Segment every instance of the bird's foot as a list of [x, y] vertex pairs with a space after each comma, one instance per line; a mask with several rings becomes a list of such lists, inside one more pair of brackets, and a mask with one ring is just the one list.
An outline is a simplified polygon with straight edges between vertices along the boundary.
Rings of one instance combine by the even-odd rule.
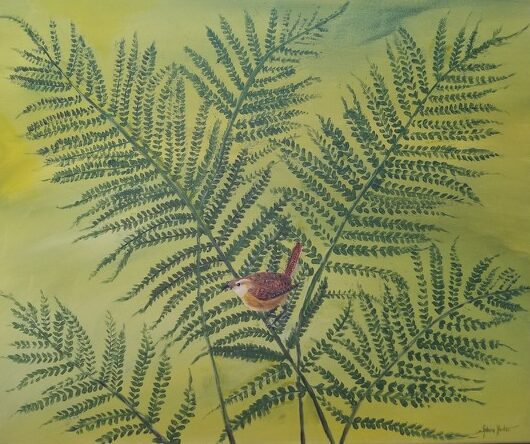
[[287, 315], [287, 309], [283, 306], [280, 312], [280, 313], [276, 314], [277, 309], [274, 310], [266, 314], [273, 320], [268, 324], [272, 327], [275, 328], [278, 322], [283, 321]]
[[269, 327], [273, 327], [274, 325], [275, 320], [277, 316], [275, 314], [275, 309], [268, 312], [265, 312], [264, 315], [265, 321]]

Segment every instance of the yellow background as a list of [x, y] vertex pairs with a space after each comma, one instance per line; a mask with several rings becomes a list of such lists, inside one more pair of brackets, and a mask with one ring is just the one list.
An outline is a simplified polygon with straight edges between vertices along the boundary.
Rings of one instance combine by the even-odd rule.
[[[125, 322], [130, 342], [137, 338], [141, 325], [150, 318], [131, 318], [135, 305], [112, 302], [124, 293], [149, 263], [149, 255], [141, 256], [113, 285], [102, 284], [99, 278], [88, 280], [89, 273], [108, 248], [107, 239], [71, 245], [78, 231], [70, 226], [76, 212], [60, 210], [56, 206], [71, 202], [80, 192], [77, 186], [55, 186], [43, 181], [49, 174], [33, 153], [37, 146], [22, 139], [24, 122], [15, 118], [32, 96], [8, 82], [9, 67], [17, 60], [11, 48], [27, 46], [27, 40], [13, 24], [1, 21], [0, 31], [0, 289], [24, 300], [38, 298], [41, 289], [51, 296], [57, 296], [79, 314], [94, 337], [100, 339], [106, 310], [110, 310], [120, 322]], [[529, 157], [528, 153], [530, 89], [528, 85], [530, 32], [526, 32], [507, 46], [495, 50], [495, 56], [517, 75], [509, 81], [510, 88], [495, 97], [504, 112], [502, 133], [484, 144], [502, 155], [482, 166], [491, 174], [476, 181], [475, 186], [484, 206], [455, 207], [456, 219], [443, 222], [453, 235], [459, 235], [462, 254], [468, 264], [486, 254], [501, 253], [500, 263], [514, 266], [528, 278], [530, 243]], [[73, 20], [95, 50], [98, 57], [109, 65], [116, 40], [137, 30], [141, 43], [157, 42], [162, 59], [184, 61], [182, 46], [189, 45], [201, 51], [206, 48], [205, 25], [217, 27], [219, 13], [240, 24], [244, 8], [263, 22], [272, 6], [290, 7], [295, 10], [311, 8], [316, 2], [288, 1], [197, 0], [190, 1], [133, 0], [2, 0], [0, 4], [0, 14], [18, 15], [44, 31], [49, 18], [53, 18], [64, 28]], [[319, 60], [305, 64], [307, 71], [322, 76], [321, 98], [309, 105], [309, 112], [337, 116], [345, 84], [353, 81], [351, 74], [364, 77], [370, 61], [380, 62], [384, 56], [385, 36], [400, 24], [406, 24], [423, 44], [429, 43], [438, 19], [447, 14], [452, 32], [465, 21], [482, 20], [482, 28], [489, 31], [501, 25], [506, 32], [522, 28], [530, 19], [530, 1], [368, 1], [354, 0], [345, 14], [331, 26], [332, 30], [322, 45], [323, 55]], [[415, 410], [363, 407], [361, 413], [420, 422], [441, 429], [472, 432], [486, 425], [518, 426], [506, 434], [485, 436], [492, 441], [530, 441], [530, 330], [530, 317], [525, 312], [514, 322], [496, 335], [519, 351], [512, 358], [520, 364], [487, 370], [488, 385], [480, 397], [488, 404], [484, 406], [448, 405]], [[64, 425], [40, 426], [53, 412], [25, 416], [13, 415], [18, 405], [36, 397], [35, 389], [2, 394], [0, 405], [0, 444], [92, 443], [91, 435], [76, 436], [64, 433]], [[192, 368], [199, 402], [198, 415], [185, 434], [184, 443], [213, 443], [221, 428], [218, 414], [204, 415], [216, 404], [208, 361], [202, 360]], [[236, 433], [239, 443], [297, 443], [297, 418], [294, 403], [276, 410], [270, 417]], [[233, 389], [257, 372], [257, 366], [219, 361], [225, 392]], [[10, 319], [7, 303], [0, 302], [0, 354], [5, 355], [13, 335], [7, 326]], [[404, 440], [398, 435], [375, 432], [353, 431], [349, 442], [394, 442]], [[12, 387], [18, 379], [20, 369], [0, 359], [0, 391]], [[311, 408], [307, 405], [309, 443], [324, 442]], [[174, 369], [185, 379], [191, 353], [174, 358]], [[335, 2], [318, 2], [323, 10], [337, 6]], [[180, 402], [181, 392], [177, 390], [174, 403]], [[145, 437], [133, 442], [147, 442]]]

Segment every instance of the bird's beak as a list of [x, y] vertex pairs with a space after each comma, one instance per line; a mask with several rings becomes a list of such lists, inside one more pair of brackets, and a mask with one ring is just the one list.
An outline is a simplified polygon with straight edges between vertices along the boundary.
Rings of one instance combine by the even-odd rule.
[[223, 285], [221, 288], [223, 290], [227, 290], [231, 288], [230, 283], [231, 282], [228, 282], [224, 284]]

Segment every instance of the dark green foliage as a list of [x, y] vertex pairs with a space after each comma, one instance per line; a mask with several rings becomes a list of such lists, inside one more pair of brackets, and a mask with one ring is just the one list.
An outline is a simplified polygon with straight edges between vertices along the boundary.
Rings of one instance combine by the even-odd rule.
[[188, 385], [184, 392], [184, 396], [185, 398], [177, 412], [172, 419], [168, 427], [166, 435], [170, 443], [180, 444], [182, 442], [181, 438], [182, 432], [191, 419], [191, 418], [195, 416], [194, 412], [196, 407], [196, 398], [191, 386], [192, 382], [192, 378], [190, 373]]
[[[39, 410], [59, 402], [75, 402], [56, 413], [52, 420], [75, 419], [70, 431], [109, 430], [97, 440], [106, 443], [135, 434], [152, 434], [155, 442], [180, 443], [182, 430], [193, 416], [196, 402], [190, 379], [181, 405], [163, 434], [153, 427], [159, 422], [171, 382], [170, 345], [179, 343], [181, 351], [206, 338], [206, 350], [194, 359], [210, 356], [225, 426], [221, 439], [235, 440], [231, 434], [288, 401], [310, 395], [329, 442], [333, 442], [320, 404], [343, 426], [342, 444], [350, 428], [381, 429], [419, 438], [449, 439], [461, 436], [399, 421], [358, 416], [361, 402], [378, 402], [416, 408], [444, 402], [473, 402], [484, 381], [471, 377], [479, 370], [506, 363], [501, 342], [479, 333], [512, 320], [521, 307], [514, 300], [529, 288], [516, 286], [518, 275], [511, 269], [491, 268], [493, 258], [486, 258], [465, 274], [454, 245], [447, 261], [431, 239], [442, 230], [428, 218], [446, 216], [450, 204], [479, 202], [469, 183], [484, 174], [474, 164], [497, 155], [475, 144], [498, 133], [497, 107], [488, 101], [510, 76], [482, 56], [515, 35], [502, 36], [497, 32], [480, 43], [477, 28], [469, 33], [463, 28], [450, 43], [444, 19], [435, 33], [432, 55], [428, 57], [407, 30], [401, 28], [387, 48], [390, 74], [370, 64], [369, 78], [343, 100], [343, 124], [320, 116], [319, 127], [307, 133], [317, 149], [307, 149], [293, 137], [318, 77], [300, 75], [303, 59], [319, 55], [314, 46], [327, 31], [327, 24], [344, 12], [346, 5], [329, 15], [293, 16], [272, 11], [262, 36], [252, 17], [246, 13], [244, 35], [238, 35], [223, 16], [218, 31], [206, 28], [213, 53], [211, 60], [186, 46], [191, 66], [159, 66], [155, 44], [142, 48], [137, 37], [118, 42], [111, 83], [107, 81], [92, 50], [73, 25], [69, 45], [60, 42], [54, 22], [47, 40], [20, 19], [14, 19], [32, 40], [34, 47], [20, 52], [23, 63], [13, 69], [11, 79], [23, 87], [47, 95], [24, 108], [21, 114], [36, 116], [27, 126], [27, 137], [47, 143], [37, 151], [53, 169], [52, 183], [86, 182], [91, 184], [69, 208], [84, 207], [76, 222], [85, 224], [84, 240], [117, 233], [121, 243], [100, 262], [95, 272], [114, 266], [113, 279], [136, 253], [151, 248], [154, 264], [121, 300], [148, 295], [139, 313], [160, 302], [164, 304], [153, 327], [166, 323], [167, 348], [159, 355], [146, 328], [130, 376], [125, 374], [125, 335], [108, 316], [104, 352], [98, 361], [87, 334], [75, 316], [62, 305], [52, 311], [44, 298], [40, 308], [16, 303], [14, 327], [29, 337], [13, 343], [18, 352], [8, 356], [14, 362], [39, 367], [22, 378], [18, 388], [50, 378], [60, 379], [36, 401], [22, 406], [21, 411]], [[222, 282], [260, 270], [281, 271], [294, 241], [303, 243], [303, 254], [283, 316], [273, 325], [263, 315], [244, 309], [238, 298], [222, 297]], [[224, 399], [216, 364], [217, 357], [252, 362], [270, 361], [267, 367]], [[384, 257], [410, 254], [417, 283], [412, 286], [397, 272], [379, 265], [350, 264], [351, 256]], [[277, 150], [302, 187], [278, 187], [276, 200], [264, 208], [262, 198], [272, 181], [274, 164], [268, 158]], [[380, 279], [382, 291], [376, 298], [361, 290], [332, 288], [342, 276]], [[323, 336], [311, 335], [324, 307], [330, 310], [343, 306]], [[283, 211], [288, 204], [306, 223], [297, 227]], [[246, 407], [230, 419], [225, 406], [246, 400]], [[156, 379], [146, 397], [144, 384], [150, 371]], [[196, 109], [190, 106], [189, 94], [200, 96]], [[299, 360], [295, 363], [290, 353], [296, 349]]]
[[352, 420], [346, 416], [338, 409], [327, 402], [326, 406], [332, 415], [340, 422], [344, 424], [351, 424], [352, 429], [362, 429], [375, 430], [379, 429], [398, 433], [403, 436], [418, 437], [418, 438], [440, 440], [450, 440], [464, 437], [465, 435], [450, 433], [439, 432], [433, 429], [418, 424], [402, 422], [392, 420], [388, 420], [384, 418], [356, 417]]
[[[346, 5], [328, 16], [291, 19], [288, 13], [277, 23], [274, 10], [264, 39], [259, 38], [251, 16], [246, 16], [246, 44], [233, 32], [226, 19], [221, 19], [222, 38], [209, 28], [208, 35], [226, 75], [215, 72], [208, 60], [191, 49], [186, 48], [198, 73], [181, 66], [157, 67], [154, 44], [142, 51], [135, 35], [130, 45], [120, 41], [117, 49], [112, 86], [106, 88], [92, 51], [73, 26], [69, 58], [66, 66], [55, 57], [46, 42], [25, 23], [15, 19], [32, 39], [37, 53], [45, 60], [51, 82], [45, 85], [51, 92], [75, 94], [72, 107], [66, 100], [66, 109], [28, 125], [28, 136], [49, 141], [49, 146], [38, 150], [57, 171], [52, 178], [53, 182], [92, 181], [92, 185], [71, 207], [85, 206], [85, 211], [77, 220], [87, 222], [85, 240], [116, 232], [121, 235], [121, 244], [101, 261], [95, 272], [112, 265], [115, 269], [110, 281], [123, 269], [134, 254], [142, 250], [169, 244], [176, 252], [159, 260], [122, 300], [129, 300], [146, 291], [149, 296], [140, 312], [165, 299], [165, 304], [155, 325], [159, 324], [178, 308], [181, 314], [165, 336], [173, 341], [185, 339], [183, 349], [199, 338], [224, 334], [237, 325], [257, 319], [239, 306], [205, 305], [221, 292], [221, 283], [230, 275], [238, 277], [234, 262], [242, 260], [241, 273], [257, 270], [266, 259], [272, 264], [279, 263], [278, 255], [269, 257], [269, 249], [287, 237], [276, 216], [286, 203], [283, 197], [268, 208], [256, 212], [256, 204], [270, 182], [272, 164], [260, 163], [261, 158], [271, 153], [278, 145], [271, 136], [284, 136], [298, 126], [295, 119], [304, 112], [298, 107], [314, 96], [305, 89], [316, 81], [316, 77], [297, 78], [298, 67], [302, 58], [318, 55], [311, 47], [326, 31], [325, 26], [344, 11]], [[212, 357], [217, 354], [246, 359], [269, 350], [271, 360], [283, 356], [261, 344], [236, 344], [208, 348]], [[193, 120], [187, 102], [186, 78], [191, 82], [202, 100]], [[250, 152], [245, 148], [232, 156], [234, 143], [262, 140], [265, 145]], [[137, 385], [143, 380], [144, 370], [138, 362], [134, 372]], [[41, 91], [40, 81], [22, 81], [22, 86]], [[137, 402], [137, 388], [133, 385], [130, 395]], [[54, 85], [57, 78], [65, 88]], [[275, 341], [282, 347], [281, 339], [275, 335]], [[215, 110], [219, 119], [212, 119]], [[204, 311], [209, 319], [201, 318]]]
[[[246, 409], [241, 413], [235, 416], [232, 422], [232, 426], [234, 430], [245, 427], [247, 425], [251, 424], [254, 419], [263, 417], [270, 413], [273, 407], [284, 404], [288, 401], [293, 401], [299, 391], [295, 386], [291, 385], [284, 386], [286, 387], [281, 386], [268, 392], [256, 400]], [[221, 434], [220, 441], [225, 440], [225, 435]]]
[[[241, 428], [250, 423], [255, 419], [269, 414], [273, 407], [282, 404], [288, 400], [294, 400], [296, 395], [300, 391], [293, 385], [286, 385], [284, 380], [293, 374], [292, 367], [286, 362], [280, 362], [266, 369], [234, 392], [226, 399], [229, 403], [246, 400], [250, 397], [260, 396], [235, 416], [232, 424], [234, 429]], [[320, 339], [304, 356], [300, 367], [302, 371], [307, 371], [314, 363], [323, 356], [325, 347], [335, 338], [341, 338], [346, 328], [346, 323], [351, 313], [351, 295], [348, 295], [349, 303], [325, 334], [325, 339]], [[305, 387], [301, 393], [305, 395]]]
[[234, 129], [229, 140], [225, 138], [224, 143], [237, 142], [252, 142], [280, 134], [295, 128], [299, 125], [294, 119], [304, 112], [298, 106], [313, 98], [314, 94], [306, 92], [307, 88], [320, 79], [310, 76], [295, 81], [299, 65], [304, 58], [317, 56], [318, 52], [313, 48], [326, 32], [328, 23], [341, 14], [347, 5], [327, 16], [319, 17], [316, 13], [307, 18], [292, 16], [289, 11], [281, 16], [275, 8], [271, 12], [268, 26], [264, 37], [259, 38], [254, 21], [248, 12], [245, 16], [246, 36], [238, 36], [226, 19], [221, 17], [221, 34], [208, 27], [207, 36], [216, 56], [216, 63], [223, 68], [218, 74], [206, 58], [187, 46], [186, 51], [193, 63], [193, 69], [184, 68], [185, 75], [192, 81], [201, 97], [212, 103], [215, 108], [229, 120], [230, 129]]
[[[7, 357], [14, 363], [33, 366], [31, 370], [23, 377], [16, 388], [21, 389], [26, 386], [50, 380], [37, 400], [22, 405], [18, 411], [22, 413], [33, 412], [63, 403], [61, 409], [56, 412], [49, 422], [68, 420], [70, 424], [68, 431], [79, 434], [90, 431], [100, 432], [95, 442], [109, 443], [130, 435], [151, 435], [153, 442], [161, 443], [180, 442], [180, 434], [194, 414], [195, 398], [190, 384], [184, 393], [185, 399], [180, 409], [173, 418], [165, 436], [156, 429], [155, 424], [160, 420], [160, 412], [165, 405], [168, 387], [171, 381], [172, 368], [168, 357], [164, 352], [159, 356], [154, 383], [146, 394], [145, 379], [147, 373], [154, 370], [151, 365], [156, 356], [154, 345], [146, 329], [144, 329], [135, 365], [128, 384], [128, 395], [123, 386], [125, 365], [125, 337], [123, 329], [119, 330], [111, 316], [107, 315], [105, 345], [99, 372], [96, 368], [96, 358], [90, 338], [77, 317], [67, 308], [58, 301], [52, 309], [46, 297], [42, 296], [40, 308], [28, 303], [24, 305], [11, 298], [14, 305], [11, 310], [15, 319], [11, 326], [25, 338], [11, 343], [16, 351]], [[141, 402], [140, 396], [143, 391], [143, 396], [148, 395], [149, 403]]]
[[225, 399], [228, 404], [238, 401], [244, 400], [251, 396], [255, 396], [258, 391], [266, 385], [276, 383], [289, 377], [292, 375], [292, 369], [288, 364], [283, 362], [284, 363], [275, 364], [261, 372], [250, 381], [232, 393]]
[[302, 309], [298, 315], [297, 325], [297, 329], [292, 329], [286, 343], [288, 347], [293, 347], [296, 342], [300, 340], [311, 326], [319, 311], [327, 301], [344, 300], [354, 299], [360, 295], [358, 293], [350, 290], [342, 291], [332, 291], [328, 289], [328, 285], [326, 280], [323, 281], [315, 296], [309, 304]]
[[265, 346], [259, 345], [240, 343], [236, 343], [232, 345], [220, 346], [213, 346], [212, 351], [214, 355], [228, 358], [244, 360], [250, 362], [267, 361], [282, 361], [284, 357], [283, 354]]

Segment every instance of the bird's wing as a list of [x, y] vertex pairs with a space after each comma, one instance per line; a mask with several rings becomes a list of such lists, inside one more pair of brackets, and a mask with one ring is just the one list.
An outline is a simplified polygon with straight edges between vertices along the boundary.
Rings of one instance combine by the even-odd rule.
[[289, 291], [293, 288], [290, 278], [282, 274], [276, 273], [260, 272], [262, 273], [257, 273], [252, 276], [253, 284], [254, 284], [250, 290], [249, 288], [250, 293], [259, 300], [270, 300], [282, 295]]

